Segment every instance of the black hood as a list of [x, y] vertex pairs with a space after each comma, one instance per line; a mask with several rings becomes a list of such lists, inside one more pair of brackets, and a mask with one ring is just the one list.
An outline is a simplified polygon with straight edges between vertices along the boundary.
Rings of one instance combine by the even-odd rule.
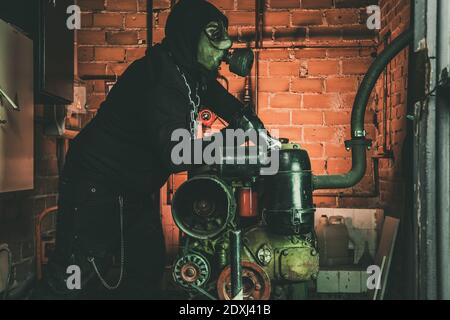
[[197, 78], [202, 69], [197, 61], [197, 50], [201, 32], [210, 21], [222, 21], [225, 27], [228, 27], [228, 20], [226, 16], [212, 4], [204, 0], [180, 0], [173, 8], [168, 17], [165, 29], [165, 38], [162, 44], [170, 51], [176, 62], [185, 72], [189, 73], [192, 77]]

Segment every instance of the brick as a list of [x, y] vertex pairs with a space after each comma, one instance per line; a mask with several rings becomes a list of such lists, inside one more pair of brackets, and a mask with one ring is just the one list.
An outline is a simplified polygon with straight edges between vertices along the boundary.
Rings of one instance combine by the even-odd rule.
[[105, 95], [103, 94], [94, 94], [96, 95], [91, 95], [87, 97], [87, 106], [90, 110], [94, 109], [94, 110], [99, 108], [101, 104], [105, 99]]
[[348, 172], [351, 168], [351, 159], [333, 158], [331, 158], [327, 160], [327, 172], [330, 174], [339, 174]]
[[287, 42], [291, 41], [293, 42], [297, 42], [304, 41], [306, 38], [306, 28], [300, 27], [295, 27], [281, 28], [281, 27], [275, 29], [274, 37], [275, 41]]
[[313, 26], [309, 27], [309, 40], [314, 41], [326, 41], [324, 40], [333, 41], [337, 41], [342, 40], [342, 27], [330, 27], [316, 26]]
[[[275, 137], [282, 138], [286, 138], [290, 140], [292, 142], [300, 142], [301, 140], [302, 128], [290, 127], [269, 127], [269, 132], [275, 136]], [[278, 133], [274, 133], [277, 132], [273, 130], [278, 130]]]
[[[258, 60], [258, 69], [259, 75], [260, 77], [264, 77], [269, 75], [268, 70], [269, 66], [269, 62], [260, 60], [259, 62]], [[251, 71], [251, 76], [254, 77], [255, 77], [256, 70], [255, 65], [254, 65]], [[227, 69], [229, 69], [228, 67], [227, 65]], [[234, 73], [233, 75], [235, 76]]]
[[270, 0], [270, 8], [277, 9], [300, 8], [300, 0]]
[[78, 71], [80, 76], [85, 75], [105, 75], [106, 69], [106, 64], [102, 63], [79, 63], [78, 66]]
[[229, 86], [228, 90], [232, 93], [237, 93], [241, 95], [244, 93], [245, 87], [245, 78], [241, 77], [235, 77], [230, 79], [229, 80]]
[[[147, 0], [138, 0], [138, 12], [146, 12], [147, 8]], [[154, 4], [155, 6], [155, 2], [154, 0]], [[170, 6], [170, 2], [168, 5]]]
[[343, 157], [341, 158], [349, 157], [351, 154], [351, 152], [347, 151], [344, 145], [342, 144], [326, 143], [324, 148], [325, 150], [325, 155], [329, 157]]
[[112, 11], [121, 11], [125, 12], [127, 11], [132, 12], [136, 12], [137, 10], [137, 1], [135, 0], [108, 0], [106, 3], [106, 9]]
[[355, 92], [357, 88], [357, 82], [358, 84], [357, 78], [353, 77], [351, 78], [330, 78], [326, 79], [326, 91], [329, 92]]
[[299, 95], [288, 93], [278, 93], [270, 97], [270, 107], [273, 108], [280, 108], [291, 109], [300, 108], [301, 102], [301, 96]]
[[105, 32], [103, 31], [97, 31], [79, 30], [77, 33], [77, 41], [79, 45], [101, 45], [106, 43], [105, 38]]
[[91, 27], [93, 24], [93, 17], [92, 13], [82, 13], [81, 16], [81, 26], [82, 28]]
[[237, 3], [237, 9], [240, 10], [255, 10], [255, 1], [253, 0], [238, 0]]
[[311, 158], [322, 158], [323, 156], [324, 149], [323, 144], [319, 143], [303, 143], [301, 146], [302, 148], [306, 150]]
[[218, 8], [222, 10], [233, 10], [234, 8], [234, 0], [208, 0], [208, 2], [209, 2]]
[[82, 11], [91, 11], [104, 10], [104, 0], [78, 0], [77, 3], [80, 7]]
[[349, 112], [340, 111], [338, 112], [329, 111], [325, 112], [325, 125], [329, 126], [342, 125], [346, 125], [350, 124], [351, 120], [351, 113]]
[[266, 26], [289, 26], [290, 24], [290, 13], [288, 12], [280, 12], [266, 11], [264, 15], [264, 21]]
[[[337, 201], [336, 197], [332, 197], [317, 195], [314, 194], [313, 201], [314, 199], [314, 204], [318, 207], [329, 208], [333, 208], [337, 206]], [[320, 174], [320, 172], [318, 172], [314, 171], [315, 174]], [[349, 205], [350, 208], [353, 205]], [[326, 172], [321, 172], [324, 173]]]
[[356, 48], [345, 48], [341, 49], [341, 48], [336, 49], [332, 48], [334, 49], [328, 49], [327, 52], [327, 56], [330, 57], [334, 58], [343, 57], [353, 57], [351, 58], [358, 57], [360, 54], [360, 49]]
[[124, 61], [125, 59], [125, 49], [121, 48], [100, 47], [96, 48], [95, 49], [95, 59], [98, 61]]
[[[170, 7], [170, 0], [153, 0], [153, 8], [154, 10], [169, 9]], [[141, 1], [139, 1], [139, 7], [141, 7]], [[147, 0], [143, 0], [145, 1]]]
[[[239, 42], [244, 42], [246, 43], [255, 41], [255, 29], [254, 27], [242, 26], [244, 27], [239, 27], [240, 30], [239, 35]], [[272, 41], [273, 35], [274, 32], [272, 27], [264, 27], [263, 32], [263, 40], [266, 41]], [[228, 29], [233, 29], [233, 26]]]
[[78, 47], [78, 61], [84, 61], [82, 62], [91, 61], [94, 59], [94, 48], [92, 47]]
[[110, 13], [96, 13], [98, 14], [94, 14], [93, 21], [93, 25], [96, 27], [117, 27], [119, 28], [123, 26], [123, 16], [122, 14]]
[[323, 23], [322, 11], [318, 10], [297, 10], [299, 11], [294, 11], [292, 15], [292, 24], [295, 25], [303, 26], [310, 25], [322, 25]]
[[127, 14], [125, 20], [125, 27], [128, 28], [146, 28], [147, 26], [147, 14]]
[[319, 111], [294, 110], [292, 112], [292, 124], [295, 125], [323, 125], [323, 112]]
[[326, 127], [320, 126], [316, 126], [318, 127], [307, 127], [303, 128], [303, 138], [305, 142], [318, 142], [333, 141], [336, 136], [337, 132], [335, 128]]
[[308, 78], [304, 79], [300, 78], [301, 79], [293, 79], [291, 87], [292, 92], [311, 93], [319, 93], [323, 91], [323, 80], [321, 79], [316, 79]]
[[342, 26], [343, 38], [345, 40], [368, 40], [375, 41], [376, 37], [376, 32], [373, 30], [368, 29], [366, 25], [360, 25], [362, 26], [357, 25], [359, 26]]
[[344, 60], [342, 63], [342, 73], [345, 74], [365, 74], [370, 66], [373, 60], [371, 59], [352, 59], [350, 60]]
[[94, 80], [96, 81], [92, 81], [93, 87], [93, 91], [97, 93], [104, 93], [105, 91], [105, 81], [99, 80]]
[[339, 74], [339, 61], [335, 60], [312, 60], [308, 61], [308, 74], [311, 75], [330, 75]]
[[268, 109], [269, 103], [269, 93], [261, 92], [259, 92], [258, 95], [258, 111], [262, 111], [263, 110]]
[[114, 75], [121, 76], [126, 69], [128, 68], [129, 64], [127, 63], [112, 63], [108, 64], [108, 74], [110, 75]]
[[259, 59], [264, 60], [289, 60], [289, 51], [284, 49], [280, 50], [262, 49], [259, 53]]
[[261, 78], [259, 79], [258, 88], [261, 92], [288, 92], [289, 90], [290, 80], [287, 78], [276, 78], [270, 77], [272, 78]]
[[138, 42], [138, 37], [137, 32], [133, 31], [122, 31], [120, 32], [107, 32], [106, 36], [108, 44], [117, 45], [130, 45], [137, 44]]
[[299, 72], [300, 64], [297, 60], [292, 62], [270, 62], [269, 65], [269, 74], [272, 76], [299, 76]]
[[333, 1], [331, 0], [302, 0], [302, 8], [307, 9], [327, 8], [331, 8], [333, 5]]
[[326, 165], [325, 160], [312, 159], [311, 162], [312, 172], [317, 175], [318, 174], [325, 174], [326, 172], [325, 167]]
[[140, 58], [144, 56], [147, 49], [146, 47], [143, 47], [139, 48], [132, 48], [126, 49], [126, 60], [129, 62], [131, 62]]
[[290, 115], [289, 111], [271, 110], [263, 110], [258, 113], [258, 115], [263, 123], [266, 125], [284, 125], [289, 124], [290, 120]]
[[[165, 35], [165, 30], [162, 28], [155, 28], [157, 29], [153, 29], [153, 43], [160, 43], [164, 37]], [[143, 34], [144, 32], [140, 31], [139, 34], [139, 39], [146, 39], [147, 34], [145, 30], [145, 35]]]
[[323, 109], [331, 109], [335, 108], [340, 105], [339, 104], [339, 100], [337, 95], [331, 94], [326, 94], [314, 95], [307, 94], [303, 95], [303, 108], [306, 109], [312, 108]]
[[295, 50], [295, 56], [297, 59], [312, 58], [325, 58], [326, 56], [326, 50], [324, 49], [304, 48], [306, 49]]
[[327, 23], [330, 25], [338, 25], [351, 24], [355, 24], [359, 22], [358, 19], [359, 15], [358, 14], [358, 10], [349, 10], [336, 9], [332, 10], [326, 10], [325, 14]]
[[232, 11], [228, 13], [229, 24], [230, 26], [237, 25], [242, 26], [246, 25], [253, 26], [255, 22], [255, 16], [254, 12], [238, 11]]
[[355, 101], [356, 94], [354, 93], [351, 93], [347, 94], [342, 94], [340, 95], [342, 100], [342, 106], [340, 106], [344, 109], [352, 109], [354, 101]]
[[165, 27], [169, 13], [170, 12], [159, 12], [156, 16], [155, 20], [155, 24], [157, 24], [157, 26], [162, 28]]

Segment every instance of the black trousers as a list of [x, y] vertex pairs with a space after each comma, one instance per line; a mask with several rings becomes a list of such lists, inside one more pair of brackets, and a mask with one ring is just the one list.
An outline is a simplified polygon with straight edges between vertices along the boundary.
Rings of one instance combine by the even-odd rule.
[[[114, 191], [110, 187], [89, 181], [72, 181], [62, 178], [59, 193], [55, 250], [44, 271], [44, 275], [33, 294], [31, 299], [161, 299], [161, 285], [165, 263], [165, 251], [164, 240], [159, 212], [155, 208], [151, 195], [122, 194]], [[66, 282], [67, 279], [75, 274], [73, 267], [79, 268], [81, 277], [81, 288], [73, 288], [74, 278]], [[121, 277], [120, 285], [114, 291], [103, 284], [115, 287]]]

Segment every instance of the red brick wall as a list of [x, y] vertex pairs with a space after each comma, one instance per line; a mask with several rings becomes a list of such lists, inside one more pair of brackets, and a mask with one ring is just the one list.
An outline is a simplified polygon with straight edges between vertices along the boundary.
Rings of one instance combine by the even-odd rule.
[[[121, 75], [130, 63], [144, 55], [147, 46], [146, 41], [147, 36], [146, 19], [146, 0], [78, 0], [82, 13], [82, 29], [77, 31], [78, 59], [78, 76], [91, 75]], [[104, 81], [87, 81], [87, 89], [89, 109], [94, 112], [105, 98], [105, 86]], [[155, 9], [163, 7], [169, 7], [169, 2], [155, 1]]]
[[[389, 213], [397, 216], [401, 216], [404, 205], [403, 182], [402, 177], [402, 148], [406, 133], [406, 107], [408, 64], [408, 49], [404, 49], [388, 66], [387, 124], [386, 128], [388, 133], [386, 141], [388, 149], [392, 151], [393, 158], [380, 160], [380, 203], [385, 206]], [[383, 50], [383, 38], [389, 32], [391, 33], [390, 42], [394, 39], [402, 32], [408, 28], [410, 23], [410, 0], [381, 0], [380, 2], [382, 21], [382, 28], [380, 32], [380, 42], [379, 50]], [[378, 129], [379, 134], [377, 138], [378, 148], [378, 152], [382, 152], [383, 139], [382, 112], [382, 103], [384, 95], [383, 84], [383, 75], [376, 88], [376, 94], [379, 100], [378, 107], [379, 112], [377, 114], [380, 125]]]

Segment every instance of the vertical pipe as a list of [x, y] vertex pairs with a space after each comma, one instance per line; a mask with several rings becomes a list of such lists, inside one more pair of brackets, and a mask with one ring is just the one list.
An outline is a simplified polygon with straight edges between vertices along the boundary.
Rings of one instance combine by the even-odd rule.
[[147, 47], [152, 47], [153, 43], [153, 0], [147, 0], [147, 40], [146, 38], [147, 43]]
[[264, 11], [265, 0], [255, 0], [255, 59], [255, 92], [254, 96], [255, 108], [255, 113], [258, 114], [259, 100], [259, 49], [261, 49], [263, 41]]
[[[439, 299], [450, 300], [450, 200], [450, 107], [450, 100], [449, 87], [438, 91], [438, 118], [437, 129], [438, 133], [437, 150], [437, 156], [438, 160], [437, 167], [437, 185], [438, 191], [437, 195], [438, 233], [438, 269]], [[450, 24], [448, 17], [450, 14], [450, 3], [446, 0], [442, 0], [438, 2], [439, 7], [438, 10], [439, 14], [438, 19], [438, 70], [450, 69], [450, 44], [448, 36], [450, 31]]]
[[242, 276], [241, 255], [241, 230], [231, 231], [230, 237], [231, 237], [230, 241], [231, 245], [231, 280], [232, 300], [243, 300]]

